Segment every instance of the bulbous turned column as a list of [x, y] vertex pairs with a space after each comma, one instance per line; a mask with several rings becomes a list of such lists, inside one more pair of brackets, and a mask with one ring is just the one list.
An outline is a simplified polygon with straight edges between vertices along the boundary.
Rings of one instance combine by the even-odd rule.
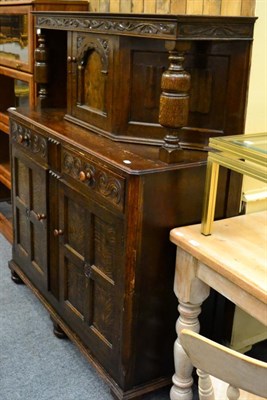
[[169, 53], [169, 57], [170, 65], [167, 71], [162, 74], [161, 87], [162, 92], [160, 98], [159, 122], [167, 131], [163, 145], [159, 151], [159, 157], [161, 161], [168, 163], [174, 163], [183, 160], [183, 152], [179, 143], [179, 133], [182, 127], [186, 126], [188, 121], [189, 107], [190, 74], [184, 70], [183, 64], [185, 52], [189, 50], [190, 46], [190, 42], [180, 42], [168, 41], [165, 46]]
[[37, 85], [37, 90], [38, 106], [46, 106], [48, 101], [48, 90], [47, 88], [49, 80], [49, 75], [48, 60], [49, 56], [47, 46], [46, 48], [45, 36], [38, 31], [37, 34], [37, 38], [38, 44], [35, 50], [34, 55], [34, 78]]

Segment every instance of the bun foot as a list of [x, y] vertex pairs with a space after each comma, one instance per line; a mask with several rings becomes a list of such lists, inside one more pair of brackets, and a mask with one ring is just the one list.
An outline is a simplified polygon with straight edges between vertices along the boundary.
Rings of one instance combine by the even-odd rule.
[[24, 284], [24, 283], [17, 273], [15, 271], [11, 270], [11, 279], [14, 283], [19, 284]]
[[51, 319], [53, 323], [53, 332], [56, 337], [60, 339], [66, 339], [67, 337], [67, 336], [58, 323], [54, 321], [52, 317], [51, 318]]

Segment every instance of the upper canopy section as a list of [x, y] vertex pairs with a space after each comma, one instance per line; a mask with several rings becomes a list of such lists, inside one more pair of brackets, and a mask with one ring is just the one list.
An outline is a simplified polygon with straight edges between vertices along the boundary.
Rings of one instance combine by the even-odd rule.
[[169, 40], [237, 40], [253, 40], [253, 28], [256, 17], [237, 17], [190, 15], [162, 15], [140, 14], [116, 14], [110, 13], [66, 12], [36, 12], [36, 27], [39, 28], [86, 32], [116, 35], [121, 35], [141, 37], [146, 37]]

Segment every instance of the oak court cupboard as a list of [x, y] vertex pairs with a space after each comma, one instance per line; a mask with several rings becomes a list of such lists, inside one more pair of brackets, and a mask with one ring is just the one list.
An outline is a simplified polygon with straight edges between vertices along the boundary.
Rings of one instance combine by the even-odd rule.
[[[208, 137], [243, 132], [254, 18], [85, 13], [77, 12], [35, 12], [39, 44], [35, 53], [35, 78], [38, 90], [38, 103], [36, 107], [10, 109], [10, 134], [12, 169], [12, 193], [14, 228], [13, 256], [9, 264], [14, 281], [21, 280], [29, 285], [51, 314], [56, 334], [70, 337], [110, 386], [113, 396], [118, 399], [134, 399], [169, 384], [174, 370], [172, 360], [177, 304], [173, 291], [175, 248], [169, 241], [170, 228], [200, 222], [201, 216]], [[216, 217], [238, 214], [240, 192], [240, 176], [224, 171], [221, 177]], [[212, 301], [203, 315], [209, 322], [211, 336], [215, 329], [216, 302]]]

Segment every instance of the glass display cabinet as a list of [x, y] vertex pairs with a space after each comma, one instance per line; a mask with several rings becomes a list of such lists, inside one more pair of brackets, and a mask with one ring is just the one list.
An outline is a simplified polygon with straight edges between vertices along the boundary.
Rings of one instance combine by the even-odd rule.
[[9, 154], [9, 119], [7, 109], [10, 105], [18, 106], [29, 105], [29, 106], [34, 104], [34, 83], [32, 75], [4, 67], [0, 66], [0, 202], [0, 231], [4, 234], [7, 239], [11, 241], [12, 237], [12, 232], [11, 215], [8, 204], [10, 196], [11, 182], [11, 178]]
[[11, 180], [9, 148], [9, 119], [7, 111], [8, 107], [12, 106], [16, 107], [26, 105], [32, 106], [35, 104], [34, 87], [35, 89], [33, 74], [0, 65], [0, 231], [11, 243], [12, 239], [12, 225], [9, 198], [10, 200]]
[[33, 36], [32, 31], [32, 18], [30, 14], [31, 6], [20, 6], [15, 8], [11, 6], [5, 8], [5, 14], [0, 15], [0, 63], [3, 65], [20, 70], [31, 72], [32, 61], [31, 58], [33, 53], [32, 48], [33, 44], [31, 38]]
[[88, 9], [88, 1], [58, 0], [14, 0], [0, 1], [0, 232], [10, 241], [12, 241], [12, 228], [10, 206], [9, 202], [11, 185], [11, 179], [9, 153], [9, 120], [7, 110], [10, 107], [27, 106], [34, 106], [36, 102], [36, 91], [33, 77], [34, 73], [34, 50], [36, 46], [36, 36], [34, 33], [34, 18], [31, 11], [60, 10], [70, 10], [72, 11]]
[[211, 149], [208, 156], [206, 183], [204, 198], [204, 203], [202, 221], [202, 233], [205, 235], [209, 235], [212, 230], [212, 223], [214, 218], [214, 214], [216, 202], [218, 177], [219, 173], [219, 167], [222, 166], [237, 172], [251, 177], [267, 183], [267, 133], [259, 133], [257, 134], [249, 134], [224, 137], [211, 138], [209, 142]]

